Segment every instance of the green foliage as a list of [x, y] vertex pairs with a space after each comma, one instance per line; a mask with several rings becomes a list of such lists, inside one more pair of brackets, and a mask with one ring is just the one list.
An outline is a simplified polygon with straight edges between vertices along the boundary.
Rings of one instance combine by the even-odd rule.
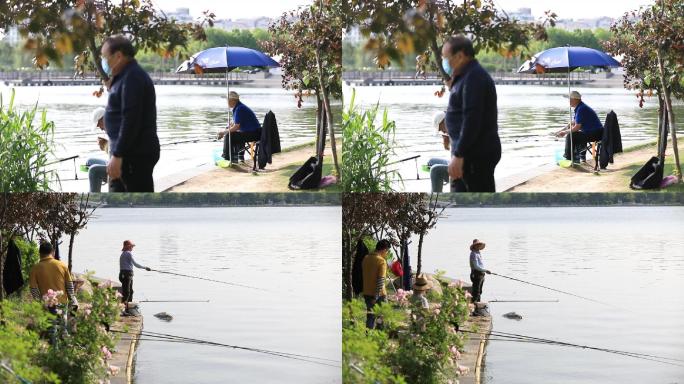
[[37, 104], [31, 109], [27, 111], [18, 111], [14, 105], [15, 92], [12, 88], [9, 103], [5, 106], [0, 93], [0, 192], [21, 192], [44, 191], [50, 190], [49, 183], [53, 173], [47, 169], [48, 157], [52, 152], [54, 123], [47, 120], [45, 110], [36, 120]]
[[397, 171], [389, 168], [391, 158], [394, 154], [395, 143], [394, 138], [396, 124], [388, 118], [387, 109], [383, 113], [380, 125], [376, 127], [376, 119], [379, 108], [378, 104], [365, 111], [359, 111], [358, 107], [354, 105], [355, 91], [353, 89], [348, 108], [344, 113], [342, 124], [343, 128], [342, 181], [343, 189], [347, 192], [388, 192], [393, 190], [392, 185], [393, 180], [400, 177]]
[[6, 370], [0, 368], [0, 383], [20, 383], [19, 377], [37, 383], [60, 383], [58, 376], [54, 373], [47, 370], [40, 364], [48, 352], [48, 346], [46, 342], [40, 339], [39, 335], [47, 330], [53, 317], [37, 302], [22, 303], [12, 300], [0, 301], [0, 352], [0, 363], [6, 364], [15, 374], [14, 376]]
[[429, 298], [437, 298], [438, 302], [432, 302], [428, 311], [411, 301], [407, 292], [399, 290], [396, 295], [390, 296], [390, 302], [375, 307], [373, 311], [381, 320], [384, 328], [371, 330], [365, 329], [365, 303], [359, 299], [343, 302], [343, 383], [443, 383], [458, 376], [458, 350], [463, 349], [464, 335], [455, 331], [455, 324], [463, 325], [467, 319], [469, 310], [464, 291], [454, 283], [441, 282], [442, 295], [430, 294]]
[[463, 290], [453, 285], [442, 284], [443, 293], [439, 305], [431, 304], [429, 311], [410, 301], [409, 308], [411, 315], [407, 333], [399, 333], [398, 348], [392, 352], [392, 362], [409, 382], [432, 384], [442, 383], [455, 375], [455, 357], [452, 350], [463, 348], [463, 334], [455, 332], [454, 325], [463, 324], [468, 315], [468, 305]]
[[21, 255], [22, 267], [22, 275], [25, 282], [27, 284], [29, 280], [29, 276], [31, 267], [38, 262], [40, 258], [37, 243], [28, 241], [20, 237], [15, 237], [14, 239], [15, 243], [20, 251]]
[[47, 367], [61, 378], [63, 383], [84, 384], [96, 382], [108, 375], [109, 366], [104, 356], [102, 348], [112, 349], [115, 343], [112, 336], [106, 333], [103, 324], [113, 324], [118, 318], [120, 306], [116, 293], [111, 284], [97, 287], [93, 283], [93, 294], [81, 291], [79, 300], [84, 303], [74, 316], [70, 318], [67, 325], [62, 320], [58, 327], [58, 335], [56, 344], [51, 346], [45, 360]]
[[342, 369], [343, 382], [352, 384], [356, 383], [373, 384], [379, 383], [396, 384], [402, 384], [406, 383], [403, 377], [394, 373], [392, 368], [388, 365], [389, 361], [388, 351], [390, 347], [388, 334], [384, 331], [376, 330], [368, 330], [365, 325], [366, 308], [363, 300], [356, 299], [343, 304], [343, 320], [342, 343], [343, 371]]

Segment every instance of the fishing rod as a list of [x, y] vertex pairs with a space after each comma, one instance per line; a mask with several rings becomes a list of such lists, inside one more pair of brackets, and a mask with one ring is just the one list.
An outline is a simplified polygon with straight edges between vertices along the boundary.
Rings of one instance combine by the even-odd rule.
[[238, 286], [240, 287], [270, 292], [270, 291], [262, 288], [236, 283], [229, 282], [218, 280], [183, 274], [173, 272], [157, 270], [155, 269], [150, 269], [150, 271], [156, 272], [164, 274], [172, 275], [189, 278], [213, 282], [234, 286]]
[[206, 138], [190, 139], [173, 142], [171, 142], [160, 144], [160, 147], [174, 145], [187, 143], [208, 142], [212, 142], [217, 140], [214, 138], [208, 137]]
[[[175, 335], [147, 331], [143, 331], [139, 334], [143, 337], [132, 338], [128, 339], [122, 337], [122, 340], [131, 340], [156, 341], [181, 343], [224, 347], [234, 349], [238, 349], [253, 352], [265, 354], [323, 365], [335, 367], [339, 367], [339, 365], [329, 363], [339, 363], [338, 360], [324, 358], [300, 354], [276, 351], [258, 348], [246, 347], [228, 344], [219, 343], [205, 340], [189, 338]], [[112, 331], [112, 332], [129, 335], [133, 334], [129, 332], [119, 331]]]
[[[459, 332], [476, 334], [486, 336], [489, 340], [500, 341], [523, 342], [562, 346], [594, 350], [602, 352], [617, 354], [637, 358], [668, 364], [680, 366], [684, 366], [672, 362], [684, 362], [684, 360], [678, 359], [655, 355], [604, 348], [577, 344], [535, 337], [512, 333], [497, 331], [493, 331], [488, 334], [474, 331], [468, 331], [460, 329]], [[493, 338], [489, 336], [495, 336]]]
[[157, 303], [171, 303], [169, 302], [176, 303], [206, 303], [210, 301], [208, 300], [142, 300], [138, 302]]
[[585, 300], [604, 305], [613, 307], [619, 309], [626, 310], [626, 309], [618, 307], [612, 304], [600, 301], [568, 292], [542, 285], [507, 276], [495, 273], [496, 272], [491, 272], [491, 274], [507, 279], [538, 287], [553, 291]]
[[559, 302], [558, 298], [553, 300], [490, 300], [487, 302], [495, 302], [514, 303], [536, 303]]

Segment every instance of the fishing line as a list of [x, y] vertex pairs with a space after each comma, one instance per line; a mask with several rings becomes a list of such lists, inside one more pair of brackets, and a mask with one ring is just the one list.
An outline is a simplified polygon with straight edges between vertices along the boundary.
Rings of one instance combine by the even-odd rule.
[[208, 300], [142, 300], [138, 302], [157, 303], [170, 303], [168, 302], [177, 303], [206, 303], [210, 301]]
[[568, 292], [560, 290], [546, 286], [530, 282], [507, 276], [495, 273], [496, 272], [491, 272], [491, 275], [495, 275], [503, 278], [508, 279], [530, 285], [546, 289], [560, 293], [578, 298], [600, 304], [608, 306], [615, 308], [632, 312], [632, 311], [616, 306], [612, 304], [600, 301]]
[[[655, 355], [611, 349], [607, 348], [595, 347], [541, 338], [512, 333], [497, 331], [493, 331], [488, 334], [474, 331], [458, 330], [460, 332], [483, 335], [490, 340], [503, 341], [525, 342], [552, 345], [571, 347], [584, 349], [588, 349], [638, 358], [672, 365], [683, 366], [672, 362], [684, 362], [684, 360]], [[494, 338], [489, 337], [494, 335]]]
[[559, 302], [559, 300], [558, 299], [550, 300], [498, 300], [494, 299], [496, 300], [491, 300], [487, 301], [490, 303], [493, 302], [514, 303], [552, 303]]
[[[339, 361], [331, 359], [317, 357], [313, 356], [276, 351], [258, 348], [246, 347], [208, 341], [161, 333], [146, 331], [142, 331], [136, 340], [175, 342], [180, 343], [203, 345], [217, 346], [254, 352], [313, 363], [326, 366], [339, 367], [338, 365], [327, 363], [324, 361], [339, 363]], [[133, 333], [120, 331], [112, 331], [112, 332], [130, 335]], [[122, 340], [133, 340], [133, 338], [129, 339], [122, 338]]]
[[228, 282], [224, 281], [206, 278], [201, 277], [197, 276], [187, 275], [173, 272], [157, 270], [155, 269], [150, 269], [150, 271], [156, 272], [164, 274], [179, 276], [189, 278], [197, 279], [202, 280], [219, 283], [228, 285], [241, 287], [245, 288], [258, 290], [267, 292], [271, 292], [269, 290], [257, 287], [245, 285], [244, 284]]

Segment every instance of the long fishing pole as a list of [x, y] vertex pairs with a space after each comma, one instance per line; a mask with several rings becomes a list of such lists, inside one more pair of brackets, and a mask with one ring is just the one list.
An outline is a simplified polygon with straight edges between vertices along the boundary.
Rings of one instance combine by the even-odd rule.
[[491, 274], [507, 279], [538, 287], [553, 291], [585, 300], [604, 305], [610, 306], [616, 308], [626, 310], [623, 308], [621, 308], [609, 303], [600, 301], [568, 292], [542, 285], [526, 281], [508, 276], [502, 275], [491, 271]]
[[[485, 333], [463, 330], [461, 328], [460, 332], [476, 334], [487, 336], [489, 340], [508, 341], [514, 341], [536, 343], [563, 346], [594, 350], [639, 358], [643, 358], [649, 360], [654, 359], [658, 359], [679, 362], [684, 362], [684, 360], [678, 359], [655, 355], [604, 348], [589, 346], [553, 340], [518, 334], [499, 331], [493, 331], [489, 333]], [[664, 363], [678, 365], [673, 363], [662, 361], [658, 361]], [[496, 338], [491, 338], [490, 336], [494, 336]]]
[[210, 301], [208, 300], [142, 300], [138, 302], [157, 303], [171, 303], [169, 302], [176, 303], [206, 303]]
[[218, 280], [183, 274], [173, 272], [157, 270], [155, 269], [149, 269], [152, 271], [164, 274], [172, 275], [201, 280], [219, 283], [233, 286], [237, 286], [245, 288], [259, 290], [269, 292], [268, 290], [262, 288], [236, 283], [229, 282]]
[[217, 141], [213, 138], [207, 137], [208, 138], [190, 139], [172, 142], [164, 143], [160, 144], [160, 147], [166, 146], [173, 145], [188, 143], [206, 142], [210, 142]]
[[552, 303], [559, 302], [559, 300], [558, 299], [550, 300], [498, 300], [494, 299], [496, 300], [489, 300], [488, 302], [492, 302], [513, 303]]
[[[147, 331], [143, 331], [139, 334], [143, 337], [132, 338], [128, 339], [122, 337], [122, 340], [131, 340], [156, 341], [171, 342], [191, 344], [215, 346], [230, 348], [265, 354], [322, 365], [336, 367], [340, 365], [327, 363], [328, 362], [339, 363], [338, 360], [317, 357], [313, 356], [276, 351], [264, 349], [239, 346], [208, 341], [161, 333]], [[116, 331], [112, 332], [131, 335], [131, 332]]]

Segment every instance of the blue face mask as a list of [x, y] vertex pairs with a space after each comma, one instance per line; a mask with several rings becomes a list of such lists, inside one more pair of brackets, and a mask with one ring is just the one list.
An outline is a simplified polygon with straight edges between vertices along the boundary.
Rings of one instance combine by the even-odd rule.
[[112, 74], [112, 71], [107, 61], [103, 56], [101, 59], [101, 63], [103, 71], [109, 76], [113, 75]]
[[453, 70], [449, 63], [448, 59], [444, 58], [442, 60], [442, 67], [446, 73], [450, 76], [452, 75]]

